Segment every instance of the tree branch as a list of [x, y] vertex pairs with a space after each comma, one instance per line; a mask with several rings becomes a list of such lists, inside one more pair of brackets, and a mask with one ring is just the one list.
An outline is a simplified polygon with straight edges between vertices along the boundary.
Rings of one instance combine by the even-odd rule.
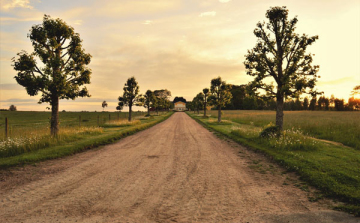
[[40, 73], [43, 77], [44, 75], [41, 71], [36, 65], [35, 63], [36, 72]]
[[65, 57], [68, 53], [67, 51], [66, 53], [61, 56], [61, 58]]
[[273, 46], [272, 46], [270, 41], [267, 36], [265, 30], [261, 27], [263, 26], [258, 27], [262, 30], [261, 31], [263, 38], [265, 42], [270, 48], [271, 49], [273, 54], [276, 55], [277, 52]]

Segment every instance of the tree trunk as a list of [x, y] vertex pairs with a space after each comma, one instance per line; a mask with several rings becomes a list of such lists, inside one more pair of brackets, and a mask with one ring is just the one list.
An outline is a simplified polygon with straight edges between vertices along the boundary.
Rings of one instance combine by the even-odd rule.
[[218, 123], [222, 122], [221, 121], [221, 106], [219, 106], [218, 109]]
[[278, 95], [277, 98], [277, 102], [276, 107], [277, 105], [276, 116], [276, 126], [278, 126], [280, 131], [284, 130], [283, 129], [283, 115], [284, 117], [283, 111], [284, 99], [282, 95]]
[[198, 107], [197, 112], [199, 115], [199, 109]]
[[53, 97], [52, 100], [52, 106], [51, 123], [51, 135], [55, 137], [58, 134], [59, 130], [59, 98], [57, 97]]
[[129, 105], [129, 116], [128, 120], [131, 121], [132, 119], [132, 105]]
[[206, 103], [207, 105], [206, 100], [205, 98], [204, 109], [204, 118], [206, 116], [206, 112], [207, 108]]
[[148, 105], [148, 116], [150, 116], [150, 107]]

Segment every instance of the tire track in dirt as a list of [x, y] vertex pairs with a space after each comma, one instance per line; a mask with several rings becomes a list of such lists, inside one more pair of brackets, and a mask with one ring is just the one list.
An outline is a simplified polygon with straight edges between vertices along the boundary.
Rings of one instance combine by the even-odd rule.
[[273, 173], [261, 173], [250, 167], [252, 161], [261, 159], [264, 166], [270, 164], [262, 156], [249, 151], [234, 143], [221, 140], [183, 113], [176, 113], [167, 120], [151, 128], [121, 140], [114, 144], [106, 146], [97, 151], [91, 151], [54, 161], [48, 161], [17, 174], [17, 177], [28, 176], [30, 171], [42, 171], [48, 163], [54, 166], [55, 171], [17, 185], [18, 180], [8, 177], [0, 183], [0, 188], [5, 188], [0, 193], [0, 219], [4, 222], [149, 222], [315, 222], [359, 222], [359, 219], [344, 213], [329, 210], [321, 204], [308, 202], [307, 193], [291, 185], [283, 185], [286, 175], [281, 174], [281, 169], [276, 167]]

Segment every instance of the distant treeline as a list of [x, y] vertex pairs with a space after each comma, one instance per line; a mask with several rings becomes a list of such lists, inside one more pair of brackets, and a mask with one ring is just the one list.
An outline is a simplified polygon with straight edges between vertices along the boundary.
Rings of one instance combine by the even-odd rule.
[[[360, 110], [360, 99], [353, 98], [349, 98], [347, 102], [343, 99], [336, 98], [332, 95], [330, 98], [323, 96], [316, 98], [312, 98], [304, 97], [306, 98], [289, 99], [284, 102], [284, 110], [290, 111], [303, 110], [320, 110], [347, 111], [353, 111]], [[276, 110], [276, 103], [275, 99], [265, 100], [249, 94], [247, 90], [246, 85], [232, 85], [231, 93], [232, 97], [231, 102], [224, 108], [231, 110]]]

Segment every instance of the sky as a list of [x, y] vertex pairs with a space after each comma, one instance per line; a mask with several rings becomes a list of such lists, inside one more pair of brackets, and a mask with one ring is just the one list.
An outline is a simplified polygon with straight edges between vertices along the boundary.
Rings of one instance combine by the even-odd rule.
[[313, 64], [320, 66], [317, 89], [329, 97], [333, 94], [339, 98], [348, 99], [351, 91], [356, 85], [360, 85], [360, 0], [288, 0], [284, 1], [262, 0], [251, 1], [245, 0], [110, 0], [104, 1], [88, 0], [0, 0], [0, 108], [8, 108], [12, 103], [20, 110], [44, 111], [49, 104], [37, 104], [39, 96], [30, 97], [23, 86], [18, 85], [14, 78], [16, 74], [11, 65], [11, 60], [20, 50], [33, 51], [30, 40], [26, 37], [32, 25], [41, 24], [45, 13], [53, 18], [61, 18], [78, 33], [83, 41], [83, 49], [92, 55], [92, 60], [88, 67], [92, 69], [91, 82], [87, 87], [92, 97], [60, 101], [60, 110], [75, 111], [102, 111], [101, 102], [108, 101], [108, 111], [114, 111], [126, 80], [134, 75], [139, 84], [141, 94], [148, 90], [167, 89], [171, 91], [173, 97], [178, 96], [190, 100], [205, 87], [210, 87], [211, 79], [221, 76], [227, 83], [237, 85], [246, 84], [254, 78], [246, 74], [243, 62], [248, 50], [253, 48], [257, 40], [253, 33], [258, 21], [266, 21], [265, 14], [270, 7], [279, 6], [287, 6], [290, 18], [298, 16], [297, 33], [311, 36], [318, 35], [319, 39], [308, 48], [308, 52], [315, 54]]

